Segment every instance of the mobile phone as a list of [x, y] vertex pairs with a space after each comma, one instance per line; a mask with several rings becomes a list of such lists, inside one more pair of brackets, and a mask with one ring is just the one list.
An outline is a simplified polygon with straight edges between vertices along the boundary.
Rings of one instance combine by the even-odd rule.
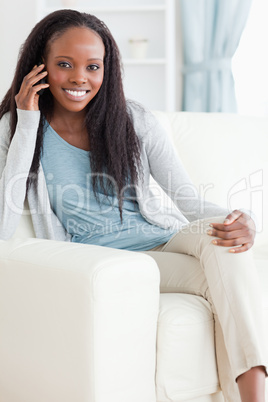
[[[43, 84], [46, 83], [46, 78], [42, 78], [41, 80], [40, 78], [40, 82], [39, 80], [35, 85]], [[44, 88], [42, 89], [36, 93], [39, 95], [42, 95], [43, 94], [45, 89]], [[39, 63], [38, 61], [37, 66], [41, 66], [39, 65], [43, 64], [43, 61], [39, 60]]]

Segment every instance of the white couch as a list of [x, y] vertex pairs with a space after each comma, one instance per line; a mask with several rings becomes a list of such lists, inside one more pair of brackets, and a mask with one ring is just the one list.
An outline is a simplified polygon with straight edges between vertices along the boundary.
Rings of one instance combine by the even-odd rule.
[[[218, 402], [223, 400], [218, 381], [214, 344], [214, 325], [209, 303], [200, 297], [176, 292], [176, 271], [168, 285], [161, 283], [161, 272], [152, 258], [144, 254], [98, 247], [35, 239], [29, 215], [23, 215], [18, 229], [13, 239], [0, 242], [0, 402], [165, 402], [169, 401]], [[208, 199], [231, 209], [242, 208], [253, 209], [260, 221], [254, 252], [263, 287], [265, 319], [268, 332], [268, 118], [241, 117], [237, 115], [154, 112], [167, 129], [183, 162], [198, 190]], [[185, 264], [188, 259], [193, 257], [185, 256]], [[177, 257], [174, 253], [174, 267]]]

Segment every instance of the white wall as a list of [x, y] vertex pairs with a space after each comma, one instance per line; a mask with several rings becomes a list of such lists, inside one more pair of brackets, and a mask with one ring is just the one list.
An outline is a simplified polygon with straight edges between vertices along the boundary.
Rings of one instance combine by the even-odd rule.
[[0, 96], [1, 101], [10, 86], [13, 78], [15, 67], [16, 67], [18, 54], [20, 47], [30, 32], [36, 21], [36, 4], [35, 0], [0, 0], [0, 14], [1, 18], [0, 29]]

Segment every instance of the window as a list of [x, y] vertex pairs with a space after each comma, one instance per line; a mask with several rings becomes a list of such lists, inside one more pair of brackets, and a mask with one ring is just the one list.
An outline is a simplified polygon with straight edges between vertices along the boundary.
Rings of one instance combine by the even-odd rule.
[[268, 28], [268, 0], [253, 0], [250, 12], [246, 26], [241, 38], [238, 48], [234, 56], [232, 63], [238, 109], [238, 113], [252, 115], [268, 115]]

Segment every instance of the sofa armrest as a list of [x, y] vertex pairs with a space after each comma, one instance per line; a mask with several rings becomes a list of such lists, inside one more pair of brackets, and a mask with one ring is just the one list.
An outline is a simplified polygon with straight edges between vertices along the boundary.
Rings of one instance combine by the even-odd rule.
[[155, 261], [145, 254], [102, 247], [36, 239], [0, 241], [0, 400], [8, 402], [57, 402], [61, 401], [68, 402], [116, 402], [120, 401], [137, 402], [155, 402], [155, 357], [156, 331], [159, 301], [159, 272]]

